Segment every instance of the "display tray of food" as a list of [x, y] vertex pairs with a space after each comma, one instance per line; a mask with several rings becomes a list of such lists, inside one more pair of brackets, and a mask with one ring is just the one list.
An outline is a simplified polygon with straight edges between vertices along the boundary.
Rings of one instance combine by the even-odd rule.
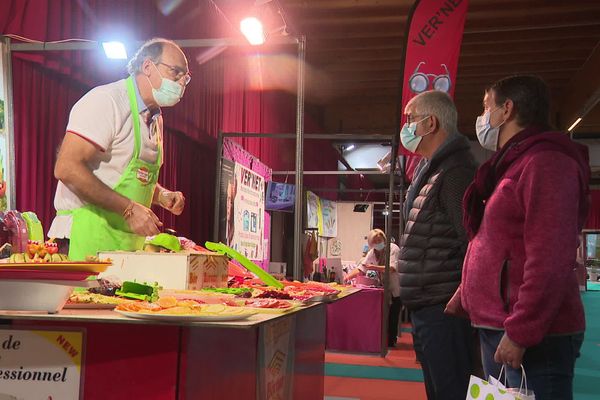
[[303, 303], [295, 301], [260, 298], [258, 299], [246, 299], [239, 303], [238, 307], [250, 310], [254, 310], [259, 313], [278, 314], [286, 313], [298, 310], [299, 308], [303, 307]]
[[91, 293], [88, 291], [81, 291], [77, 292], [73, 292], [63, 308], [68, 309], [114, 309], [117, 305], [135, 301], [113, 296], [109, 296], [97, 293]]
[[25, 270], [39, 270], [62, 271], [76, 271], [92, 273], [100, 273], [105, 271], [113, 263], [109, 262], [53, 262], [27, 263], [5, 262], [0, 264], [0, 269]]
[[239, 307], [232, 307], [220, 304], [200, 304], [192, 300], [178, 300], [174, 297], [169, 296], [159, 298], [158, 302], [134, 302], [125, 304], [121, 304], [116, 307], [115, 311], [130, 318], [154, 320], [156, 321], [189, 322], [214, 321], [233, 321], [246, 319], [251, 316], [256, 314], [254, 310], [249, 310]]
[[250, 298], [272, 298], [282, 300], [293, 300], [305, 303], [316, 302], [332, 301], [340, 294], [340, 290], [332, 287], [324, 283], [316, 282], [295, 282], [283, 281], [284, 288], [280, 289], [262, 285], [250, 284], [244, 283], [237, 286], [241, 288], [251, 288], [251, 292], [238, 295]]
[[97, 274], [105, 271], [113, 263], [109, 260], [99, 260], [94, 256], [87, 257], [85, 261], [71, 261], [66, 254], [58, 253], [58, 246], [51, 240], [44, 243], [29, 240], [26, 247], [26, 251], [22, 253], [12, 253], [9, 258], [0, 260], [0, 269], [27, 270], [75, 271], [93, 273]]
[[1, 268], [0, 271], [0, 280], [5, 279], [39, 280], [68, 280], [79, 281], [84, 280], [91, 276], [95, 275], [95, 273], [86, 272], [77, 270], [73, 271], [42, 269], [29, 268], [27, 269]]
[[191, 301], [201, 305], [204, 304], [217, 304], [250, 310], [254, 312], [265, 313], [285, 313], [293, 311], [302, 306], [302, 303], [291, 299], [261, 298], [252, 298], [253, 289], [246, 288], [243, 290], [233, 290], [229, 292], [222, 290], [216, 292], [211, 289], [204, 289], [200, 291], [186, 290], [164, 290], [160, 291], [160, 297], [173, 297], [180, 301]]

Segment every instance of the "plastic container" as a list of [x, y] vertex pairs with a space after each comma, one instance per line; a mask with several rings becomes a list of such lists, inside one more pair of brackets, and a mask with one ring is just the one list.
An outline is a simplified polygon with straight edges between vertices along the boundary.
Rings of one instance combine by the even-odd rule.
[[68, 281], [28, 280], [0, 280], [0, 310], [21, 311], [34, 311], [52, 313], [56, 313], [60, 311], [68, 299], [74, 287], [95, 287], [99, 284], [95, 281]]
[[372, 286], [378, 286], [379, 282], [378, 280], [359, 275], [354, 278], [354, 281], [355, 285]]

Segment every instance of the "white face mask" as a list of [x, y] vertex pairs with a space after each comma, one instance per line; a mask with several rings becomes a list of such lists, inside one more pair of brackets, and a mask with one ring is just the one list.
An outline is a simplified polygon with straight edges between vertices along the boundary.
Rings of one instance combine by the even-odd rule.
[[157, 104], [161, 107], [168, 107], [177, 104], [180, 100], [183, 94], [184, 90], [183, 86], [178, 83], [171, 80], [163, 77], [158, 68], [154, 63], [152, 63], [158, 72], [161, 77], [161, 86], [157, 89], [154, 88], [148, 77], [147, 78], [151, 84], [153, 97]]
[[491, 111], [485, 111], [483, 115], [479, 116], [476, 121], [476, 132], [478, 140], [482, 146], [484, 148], [492, 151], [496, 151], [498, 147], [498, 143], [500, 128], [504, 123], [504, 120], [498, 127], [491, 127], [490, 123], [490, 119], [491, 113], [497, 111], [502, 107], [499, 107]]
[[424, 136], [427, 136], [430, 132], [426, 134], [421, 136], [417, 136], [416, 133], [417, 124], [423, 121], [429, 117], [426, 117], [421, 120], [409, 123], [405, 123], [400, 132], [401, 142], [404, 147], [411, 152], [415, 153], [418, 147]]

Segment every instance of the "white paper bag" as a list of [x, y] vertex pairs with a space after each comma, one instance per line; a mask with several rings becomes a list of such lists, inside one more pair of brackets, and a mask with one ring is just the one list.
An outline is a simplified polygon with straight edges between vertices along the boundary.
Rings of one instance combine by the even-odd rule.
[[475, 376], [471, 376], [470, 379], [466, 400], [535, 400], [535, 396], [532, 390], [528, 389], [524, 368], [521, 365], [522, 373], [522, 378], [520, 388], [506, 388], [505, 385], [500, 382], [504, 369], [503, 365], [498, 379], [491, 377], [489, 382]]

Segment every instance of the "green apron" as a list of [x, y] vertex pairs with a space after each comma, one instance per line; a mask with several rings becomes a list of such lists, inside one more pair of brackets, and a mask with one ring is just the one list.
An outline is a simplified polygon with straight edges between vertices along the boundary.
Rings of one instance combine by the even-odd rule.
[[[131, 232], [127, 223], [121, 214], [115, 213], [93, 205], [89, 204], [74, 210], [66, 211], [58, 211], [58, 215], [72, 214], [72, 224], [70, 238], [69, 259], [76, 261], [85, 260], [86, 256], [95, 255], [100, 251], [122, 250], [127, 251], [141, 250], [144, 245], [145, 237], [137, 235]], [[130, 102], [134, 132], [134, 154], [113, 190], [121, 195], [147, 207], [151, 205], [162, 162], [162, 141], [159, 142], [157, 159], [155, 164], [148, 163], [140, 159], [141, 144], [140, 121], [132, 76], [126, 80], [128, 96]]]

